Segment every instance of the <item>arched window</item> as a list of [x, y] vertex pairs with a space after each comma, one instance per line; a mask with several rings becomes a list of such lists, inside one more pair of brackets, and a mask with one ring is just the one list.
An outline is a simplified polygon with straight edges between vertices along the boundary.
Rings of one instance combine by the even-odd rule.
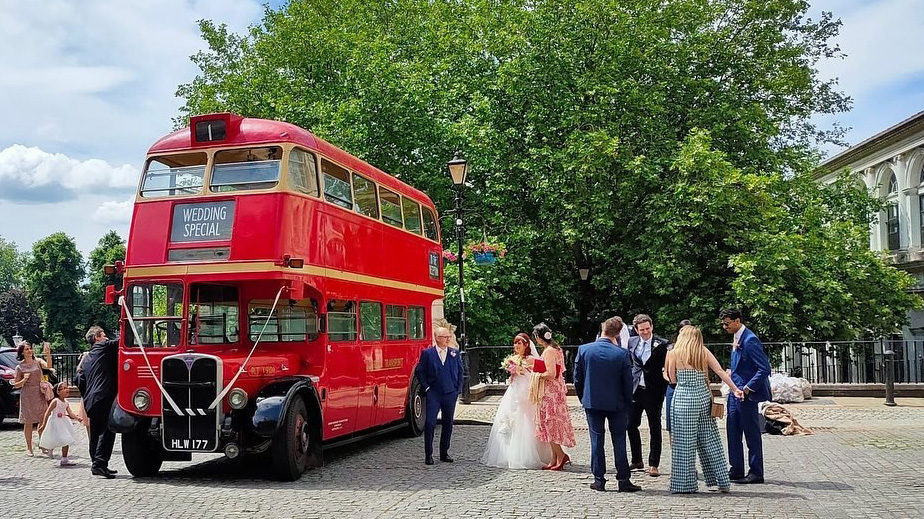
[[897, 196], [898, 192], [898, 185], [896, 175], [891, 173], [888, 181], [887, 202], [889, 204], [886, 209], [887, 237], [888, 250], [898, 250], [900, 247], [900, 231], [899, 212]]
[[919, 209], [919, 217], [920, 227], [919, 231], [920, 235], [921, 247], [924, 248], [924, 161], [922, 161], [921, 170], [919, 174], [919, 185], [918, 189]]

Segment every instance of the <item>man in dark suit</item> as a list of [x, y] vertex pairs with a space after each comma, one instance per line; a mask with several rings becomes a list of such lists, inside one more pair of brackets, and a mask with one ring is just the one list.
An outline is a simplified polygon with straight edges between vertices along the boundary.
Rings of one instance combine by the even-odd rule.
[[[726, 309], [720, 313], [723, 328], [734, 337], [731, 359], [731, 376], [733, 381], [744, 392], [744, 399], [740, 400], [730, 395], [728, 399], [727, 434], [730, 467], [729, 474], [731, 481], [741, 484], [764, 483], [762, 441], [758, 418], [758, 403], [770, 399], [769, 375], [771, 370], [767, 355], [761, 342], [754, 333], [743, 325], [741, 312], [737, 309]], [[748, 473], [744, 473], [744, 454], [742, 442], [742, 434], [748, 449]]]
[[574, 365], [574, 388], [585, 410], [591, 441], [591, 469], [595, 479], [589, 488], [599, 491], [605, 491], [606, 462], [604, 449], [605, 421], [609, 424], [616, 459], [618, 492], [634, 492], [642, 489], [631, 482], [625, 443], [629, 411], [631, 407], [633, 380], [631, 363], [628, 352], [616, 344], [623, 324], [620, 318], [614, 316], [603, 323], [601, 335], [596, 341], [580, 346]]
[[634, 390], [634, 397], [629, 419], [628, 436], [631, 452], [631, 460], [630, 469], [643, 469], [641, 439], [639, 428], [643, 411], [646, 415], [650, 429], [649, 476], [656, 477], [660, 475], [658, 468], [662, 449], [661, 415], [667, 383], [663, 376], [664, 365], [669, 342], [662, 338], [654, 335], [652, 319], [647, 315], [639, 314], [632, 320], [637, 335], [630, 338], [628, 342], [628, 349], [633, 366]]
[[110, 411], [116, 396], [117, 388], [117, 371], [118, 339], [108, 339], [102, 328], [98, 326], [91, 326], [86, 334], [86, 338], [91, 347], [83, 363], [83, 368], [77, 383], [81, 390], [85, 408], [90, 424], [89, 453], [92, 461], [91, 473], [109, 479], [114, 478], [116, 471], [108, 468], [115, 440], [115, 433], [111, 431], [108, 424]]
[[444, 462], [454, 462], [448, 452], [450, 445], [456, 402], [462, 390], [463, 376], [463, 367], [460, 354], [457, 350], [449, 347], [449, 343], [452, 336], [450, 330], [439, 326], [435, 331], [436, 345], [422, 351], [416, 370], [416, 374], [426, 398], [426, 412], [424, 436], [425, 446], [425, 464], [434, 465], [432, 448], [438, 412], [442, 414], [442, 424], [440, 442], [440, 460]]

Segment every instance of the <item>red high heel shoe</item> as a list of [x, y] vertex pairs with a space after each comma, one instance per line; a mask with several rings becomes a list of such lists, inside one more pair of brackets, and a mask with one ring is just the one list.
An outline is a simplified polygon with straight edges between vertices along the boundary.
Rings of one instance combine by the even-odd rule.
[[549, 468], [548, 470], [557, 471], [562, 471], [565, 464], [570, 464], [571, 462], [570, 457], [566, 454], [565, 454], [561, 461], [557, 464]]

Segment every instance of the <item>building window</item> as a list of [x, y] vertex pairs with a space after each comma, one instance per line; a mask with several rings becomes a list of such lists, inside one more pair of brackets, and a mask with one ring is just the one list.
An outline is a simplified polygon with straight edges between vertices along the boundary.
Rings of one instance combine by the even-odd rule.
[[899, 220], [899, 214], [897, 202], [889, 205], [886, 210], [887, 214], [888, 250], [898, 250], [900, 247]]
[[897, 195], [898, 191], [898, 187], [896, 175], [893, 173], [890, 177], [888, 187], [888, 195]]

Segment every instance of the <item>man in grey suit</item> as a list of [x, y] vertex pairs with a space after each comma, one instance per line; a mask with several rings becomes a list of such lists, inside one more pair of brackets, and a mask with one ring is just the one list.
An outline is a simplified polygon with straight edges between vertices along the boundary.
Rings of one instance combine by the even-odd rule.
[[669, 341], [655, 335], [651, 318], [645, 314], [639, 314], [632, 321], [638, 335], [630, 338], [628, 342], [628, 349], [633, 366], [634, 388], [634, 397], [629, 419], [628, 433], [631, 455], [630, 469], [643, 469], [641, 437], [639, 428], [643, 411], [647, 416], [650, 434], [650, 449], [648, 459], [650, 476], [656, 477], [660, 475], [658, 468], [662, 450], [661, 415], [667, 384], [663, 376], [663, 372]]
[[642, 488], [630, 482], [630, 473], [626, 448], [626, 433], [632, 401], [633, 385], [632, 367], [628, 352], [616, 344], [623, 325], [621, 318], [613, 317], [603, 323], [601, 336], [594, 342], [580, 346], [574, 365], [574, 388], [585, 410], [591, 441], [591, 469], [595, 479], [589, 488], [599, 491], [605, 491], [606, 462], [604, 449], [605, 421], [609, 424], [616, 459], [618, 492], [635, 492]]

